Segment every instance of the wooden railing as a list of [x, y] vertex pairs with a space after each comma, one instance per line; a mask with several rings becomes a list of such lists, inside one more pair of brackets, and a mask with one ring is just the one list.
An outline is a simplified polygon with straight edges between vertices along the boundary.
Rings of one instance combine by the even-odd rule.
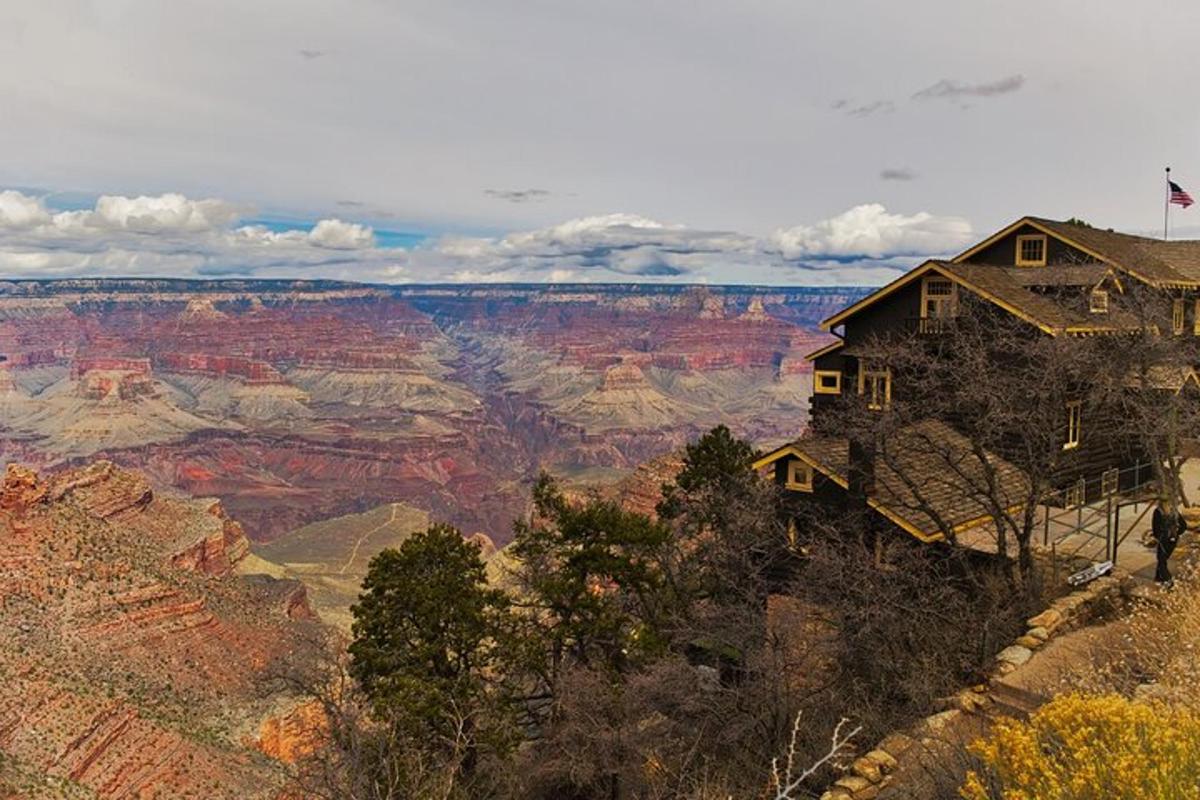
[[912, 318], [908, 320], [910, 332], [911, 331], [921, 335], [942, 335], [950, 333], [953, 329], [956, 321], [952, 318], [934, 317], [928, 317], [924, 318]]

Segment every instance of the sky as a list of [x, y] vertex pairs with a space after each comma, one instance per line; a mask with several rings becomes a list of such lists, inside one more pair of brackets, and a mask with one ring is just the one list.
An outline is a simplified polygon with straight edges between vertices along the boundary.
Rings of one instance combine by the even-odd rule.
[[[1131, 232], [1161, 231], [1164, 165], [1185, 188], [1200, 192], [1200, 105], [1195, 104], [1200, 3], [1096, 0], [867, 2], [858, 0], [170, 0], [0, 0], [0, 277], [107, 275], [318, 277], [392, 282], [651, 281], [802, 285], [879, 284], [924, 258], [951, 254], [1024, 214], [1072, 218]], [[1200, 206], [1173, 212], [1176, 235], [1200, 235]]]

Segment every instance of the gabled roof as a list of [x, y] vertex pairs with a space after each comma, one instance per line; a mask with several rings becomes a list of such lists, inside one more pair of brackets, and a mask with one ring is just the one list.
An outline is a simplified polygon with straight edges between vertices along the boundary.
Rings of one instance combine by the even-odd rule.
[[[991, 522], [980, 487], [984, 483], [982, 465], [974, 455], [970, 441], [940, 421], [926, 420], [904, 428], [889, 437], [883, 454], [876, 456], [873, 493], [868, 497], [868, 505], [902, 529], [924, 542], [941, 541], [945, 538], [939, 525], [926, 509], [940, 517], [958, 535]], [[812, 437], [787, 444], [761, 457], [752, 465], [758, 470], [786, 457], [796, 457], [844, 488], [849, 486], [849, 446], [846, 438]], [[1019, 507], [1025, 495], [1029, 480], [1020, 469], [995, 455], [987, 454], [988, 462], [995, 468], [1001, 500], [1007, 509]], [[959, 541], [979, 549], [995, 548], [994, 540], [984, 535], [964, 538]]]
[[[1061, 240], [1101, 262], [1108, 264], [1151, 285], [1162, 288], [1195, 288], [1200, 286], [1200, 240], [1183, 240], [1167, 241], [1095, 228], [1089, 226], [1030, 216], [1025, 216], [955, 257], [953, 261], [960, 262], [979, 252], [1024, 226], [1028, 226]], [[1040, 267], [1031, 270], [1047, 269]]]
[[1184, 388], [1190, 386], [1192, 390], [1200, 389], [1200, 377], [1195, 368], [1185, 365], [1162, 364], [1149, 367], [1143, 376], [1135, 371], [1128, 375], [1125, 382], [1127, 386], [1133, 389], [1146, 389], [1168, 391], [1178, 395]]
[[844, 346], [844, 340], [840, 339], [835, 340], [817, 350], [806, 355], [805, 359], [809, 361], [813, 361], [820, 357], [831, 353]]
[[[899, 278], [822, 322], [821, 327], [827, 331], [868, 307], [932, 272], [948, 278], [966, 289], [1051, 335], [1063, 333], [1098, 333], [1125, 330], [1127, 321], [1114, 316], [1100, 317], [1083, 313], [1062, 305], [1050, 297], [1033, 291], [1011, 270], [998, 266], [938, 261], [928, 261]], [[1098, 267], [1087, 274], [1098, 282], [1103, 278], [1105, 267]], [[1081, 271], [1071, 279], [1078, 280], [1082, 275]]]

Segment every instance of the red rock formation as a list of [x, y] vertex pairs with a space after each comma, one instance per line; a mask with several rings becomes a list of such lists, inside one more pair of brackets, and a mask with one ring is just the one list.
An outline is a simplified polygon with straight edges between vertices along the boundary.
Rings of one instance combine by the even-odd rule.
[[92, 371], [121, 372], [144, 376], [149, 376], [151, 372], [150, 360], [146, 358], [128, 358], [97, 356], [78, 358], [72, 363], [71, 373], [73, 378], [78, 379]]
[[313, 701], [298, 704], [277, 715], [273, 715], [264, 719], [252, 744], [263, 753], [284, 763], [293, 763], [315, 751], [329, 728], [321, 705]]
[[47, 496], [47, 487], [38, 481], [37, 474], [33, 471], [20, 465], [11, 463], [7, 466], [2, 490], [0, 490], [0, 509], [18, 517], [32, 506], [42, 501]]
[[155, 358], [160, 369], [174, 372], [200, 374], [218, 377], [231, 377], [247, 384], [270, 384], [283, 383], [283, 377], [277, 369], [268, 363], [245, 357], [213, 355], [201, 353], [162, 353]]
[[[228, 281], [179, 288], [153, 281], [74, 281], [0, 285], [0, 353], [8, 359], [0, 455], [45, 465], [94, 452], [186, 491], [219, 496], [252, 538], [269, 540], [305, 523], [397, 499], [413, 503], [468, 530], [484, 530], [501, 542], [509, 535], [511, 520], [523, 507], [528, 482], [541, 466], [628, 468], [677, 447], [719, 421], [755, 440], [795, 435], [806, 408], [803, 355], [827, 341], [814, 323], [854, 298], [848, 291], [646, 287], [399, 287], [387, 290], [360, 286]], [[200, 545], [185, 560], [222, 569]]]
[[10, 464], [0, 498], [0, 676], [0, 786], [8, 769], [78, 786], [100, 798], [153, 797], [276, 798], [282, 776], [241, 744], [244, 730], [258, 730], [281, 699], [263, 696], [259, 685], [263, 672], [276, 660], [302, 658], [303, 591], [294, 582], [233, 576], [228, 569], [246, 547], [239, 528], [213, 502], [155, 496], [143, 477], [101, 463], [42, 479], [29, 470]]

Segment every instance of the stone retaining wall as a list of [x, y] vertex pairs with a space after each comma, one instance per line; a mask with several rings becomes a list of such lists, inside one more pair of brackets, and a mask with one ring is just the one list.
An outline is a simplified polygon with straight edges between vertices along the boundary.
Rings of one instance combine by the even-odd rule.
[[911, 758], [919, 751], [927, 751], [938, 743], [941, 734], [956, 723], [961, 715], [986, 712], [993, 707], [992, 684], [1011, 675], [1030, 661], [1036, 651], [1057, 635], [1085, 624], [1127, 595], [1134, 584], [1130, 576], [1118, 570], [1110, 575], [1099, 578], [1054, 601], [1043, 611], [1027, 620], [1027, 632], [997, 654], [987, 682], [965, 689], [943, 701], [942, 710], [884, 738], [877, 746], [851, 764], [846, 774], [836, 780], [821, 796], [821, 800], [874, 800], [898, 778], [907, 755]]

